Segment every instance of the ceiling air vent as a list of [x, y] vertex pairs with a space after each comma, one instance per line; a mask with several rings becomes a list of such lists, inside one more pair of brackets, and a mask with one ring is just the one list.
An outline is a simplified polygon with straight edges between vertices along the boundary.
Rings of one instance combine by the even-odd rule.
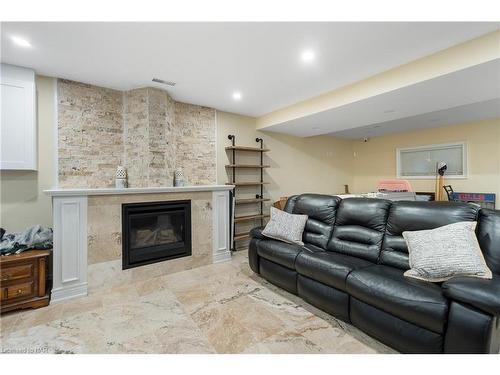
[[170, 87], [174, 87], [176, 84], [175, 82], [162, 80], [163, 79], [153, 78], [152, 80], [153, 82], [162, 84], [166, 85]]

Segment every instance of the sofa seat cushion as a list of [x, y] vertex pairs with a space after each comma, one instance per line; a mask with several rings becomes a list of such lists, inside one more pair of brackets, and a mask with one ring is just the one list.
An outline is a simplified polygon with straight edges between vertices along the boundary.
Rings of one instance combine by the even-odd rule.
[[304, 246], [303, 250], [306, 252], [312, 253], [321, 252], [325, 252], [325, 250], [317, 246], [307, 243], [305, 243]]
[[347, 278], [346, 284], [348, 293], [359, 300], [409, 322], [437, 333], [443, 333], [448, 310], [448, 300], [444, 297], [440, 286], [427, 282], [403, 277], [404, 270], [382, 265], [377, 265], [352, 271]]
[[291, 244], [279, 241], [268, 239], [264, 240], [261, 240], [257, 251], [258, 255], [268, 260], [290, 269], [295, 270], [295, 263], [296, 257], [305, 249], [301, 246], [296, 244]]
[[304, 251], [298, 255], [295, 265], [297, 272], [302, 275], [332, 287], [345, 291], [346, 289], [346, 279], [349, 273], [355, 269], [371, 266], [373, 263], [359, 258], [327, 251], [319, 252], [314, 252]]

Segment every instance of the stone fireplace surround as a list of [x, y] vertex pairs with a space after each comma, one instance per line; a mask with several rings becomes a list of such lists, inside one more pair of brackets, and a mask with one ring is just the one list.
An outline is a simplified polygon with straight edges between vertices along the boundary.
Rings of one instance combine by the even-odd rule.
[[183, 169], [185, 181], [190, 185], [207, 185], [216, 184], [216, 109], [174, 101], [167, 91], [152, 87], [138, 88], [127, 91], [121, 91], [58, 78], [57, 83], [57, 97], [58, 187], [67, 188], [100, 188], [115, 187], [114, 178], [116, 167], [120, 165], [127, 168], [129, 187], [156, 187], [171, 186], [173, 182], [173, 171], [178, 168]]
[[[182, 187], [116, 189], [112, 188], [92, 189], [54, 189], [44, 191], [52, 197], [54, 229], [53, 270], [53, 286], [51, 300], [55, 302], [82, 296], [108, 288], [205, 265], [225, 261], [231, 259], [230, 246], [229, 193], [233, 185], [199, 185]], [[130, 269], [122, 270], [121, 219], [121, 203], [155, 202], [191, 199], [192, 239], [192, 256], [174, 259]]]

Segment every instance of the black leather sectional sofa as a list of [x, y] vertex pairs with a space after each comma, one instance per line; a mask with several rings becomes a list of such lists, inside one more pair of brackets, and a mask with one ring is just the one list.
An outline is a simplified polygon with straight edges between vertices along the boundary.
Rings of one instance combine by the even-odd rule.
[[[500, 211], [481, 209], [471, 204], [451, 202], [394, 202], [378, 199], [356, 198], [341, 199], [335, 196], [304, 194], [289, 198], [284, 211], [309, 216], [303, 236], [304, 246], [290, 244], [262, 237], [261, 228], [252, 229], [249, 250], [249, 262], [252, 270], [279, 287], [298, 295], [311, 304], [355, 326], [384, 343], [403, 353], [498, 353], [500, 348]], [[403, 231], [430, 229], [456, 222], [478, 220], [477, 236], [488, 265], [494, 274], [492, 280], [463, 277], [457, 277], [441, 284], [429, 283], [404, 277], [402, 273], [410, 267], [406, 244], [401, 235]]]

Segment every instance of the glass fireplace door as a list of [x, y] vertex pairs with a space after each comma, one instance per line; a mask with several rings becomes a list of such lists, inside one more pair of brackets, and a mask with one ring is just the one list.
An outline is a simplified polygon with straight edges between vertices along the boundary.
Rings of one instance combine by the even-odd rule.
[[122, 208], [122, 232], [123, 240], [122, 247], [123, 269], [174, 258], [191, 255], [191, 226], [190, 201], [174, 201], [172, 202], [160, 202], [133, 204], [124, 204]]

